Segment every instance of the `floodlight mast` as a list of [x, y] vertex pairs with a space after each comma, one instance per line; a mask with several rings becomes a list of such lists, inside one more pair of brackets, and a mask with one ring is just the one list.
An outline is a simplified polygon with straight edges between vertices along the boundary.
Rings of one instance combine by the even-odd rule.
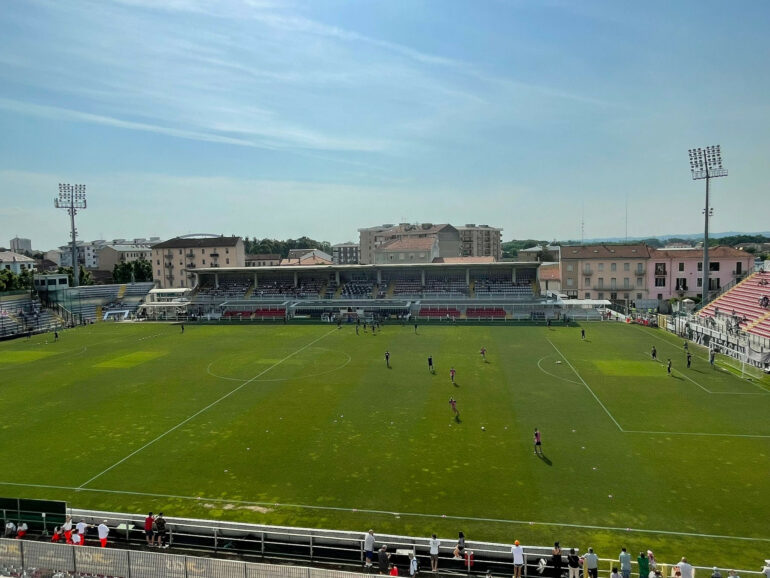
[[713, 210], [709, 207], [710, 178], [723, 177], [728, 176], [728, 171], [722, 165], [720, 145], [701, 148], [689, 149], [689, 156], [693, 180], [706, 179], [706, 196], [704, 214], [705, 222], [702, 272], [702, 304], [704, 305], [708, 302], [709, 284], [709, 219], [713, 214]]
[[54, 199], [55, 207], [58, 208], [66, 209], [71, 218], [71, 238], [72, 252], [73, 274], [73, 282], [75, 287], [79, 286], [80, 277], [79, 275], [78, 254], [76, 242], [77, 231], [75, 225], [75, 217], [78, 209], [87, 209], [86, 192], [86, 185], [72, 185], [59, 183], [59, 197]]

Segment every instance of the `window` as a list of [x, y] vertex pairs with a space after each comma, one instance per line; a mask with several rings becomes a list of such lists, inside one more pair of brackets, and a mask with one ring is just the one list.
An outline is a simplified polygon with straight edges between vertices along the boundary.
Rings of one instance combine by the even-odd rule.
[[638, 288], [642, 288], [643, 286], [643, 277], [636, 277], [636, 287]]
[[590, 292], [586, 292], [584, 298], [587, 299], [591, 299], [591, 294]]
[[623, 270], [626, 271], [630, 271], [630, 263], [626, 262], [625, 264], [624, 262], [624, 266]]
[[659, 301], [663, 299], [663, 295], [662, 293], [658, 293], [657, 296], [657, 298]]
[[682, 272], [685, 270], [684, 264], [685, 266], [684, 262], [679, 262], [678, 265], [678, 269], [681, 273]]
[[180, 247], [179, 252], [179, 254], [182, 255], [183, 251]]
[[604, 287], [604, 278], [601, 278], [601, 276], [598, 280], [598, 286], [600, 289]]
[[586, 287], [590, 287], [590, 277], [585, 277], [584, 282], [584, 286]]
[[702, 272], [703, 268], [703, 264], [702, 262], [698, 262], [697, 268], [698, 272]]
[[202, 248], [201, 250], [201, 254], [205, 254], [205, 249]]
[[721, 287], [721, 283], [719, 278], [718, 277], [716, 278], [709, 278], [709, 289], [712, 290], [716, 290], [720, 288]]
[[637, 263], [637, 273], [643, 273], [644, 269], [644, 265], [641, 263]]
[[225, 250], [226, 255], [227, 254], [229, 254], [229, 250], [227, 247]]
[[666, 285], [666, 278], [664, 277], [656, 277], [655, 280], [655, 286], [658, 287], [665, 287]]
[[617, 293], [615, 292], [611, 292], [610, 297], [611, 300], [617, 300]]
[[568, 264], [567, 266], [567, 270], [568, 272], [572, 272], [573, 270], [573, 266], [572, 264]]
[[602, 300], [600, 299], [604, 299], [604, 294], [603, 292], [599, 292], [597, 295], [597, 299]]
[[628, 300], [630, 298], [630, 294], [628, 293], [624, 293], [624, 299]]
[[676, 281], [676, 290], [679, 291], [687, 291], [687, 279], [685, 278], [677, 278]]
[[183, 262], [181, 260], [179, 263], [180, 267], [183, 266]]
[[598, 266], [598, 271], [602, 272], [603, 270], [604, 272], [604, 263], [599, 263]]
[[637, 293], [636, 295], [636, 299], [642, 299], [642, 293]]
[[616, 272], [617, 268], [617, 263], [613, 263], [615, 262], [611, 263], [610, 268], [611, 272]]
[[718, 262], [709, 262], [709, 271], [720, 271], [720, 263]]
[[226, 258], [226, 264], [229, 264], [230, 263], [229, 258]]
[[161, 272], [159, 268], [157, 271], [157, 276], [159, 277], [161, 276]]
[[617, 286], [617, 279], [615, 278], [611, 278], [610, 283], [611, 289], [615, 289]]
[[567, 285], [568, 287], [572, 287], [574, 283], [572, 278], [567, 278]]
[[742, 273], [742, 262], [737, 262], [736, 265], [735, 272], [737, 275], [741, 275]]
[[664, 263], [655, 263], [655, 275], [658, 276], [664, 276], [667, 274], [666, 271], [666, 264]]
[[155, 264], [159, 265], [160, 264], [160, 260], [159, 259], [155, 260], [158, 262]]
[[206, 263], [205, 259], [202, 259], [202, 264], [205, 265]]
[[703, 282], [702, 276], [697, 279], [697, 286], [698, 288], [702, 288]]
[[626, 277], [624, 279], [624, 288], [630, 288], [630, 278]]

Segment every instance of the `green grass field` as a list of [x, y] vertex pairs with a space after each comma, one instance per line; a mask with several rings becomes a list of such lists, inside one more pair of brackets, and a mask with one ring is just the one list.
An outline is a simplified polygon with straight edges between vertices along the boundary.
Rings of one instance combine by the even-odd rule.
[[[68, 500], [73, 507], [132, 512], [163, 511], [168, 515], [383, 532], [451, 537], [462, 529], [470, 539], [592, 547], [603, 557], [615, 557], [623, 544], [633, 553], [650, 547], [664, 563], [686, 554], [694, 564], [744, 568], [758, 566], [770, 549], [767, 516], [770, 506], [770, 384], [746, 380], [708, 365], [704, 351], [697, 349], [692, 370], [686, 370], [681, 342], [654, 329], [608, 323], [587, 325], [586, 342], [577, 327], [419, 327], [387, 326], [375, 336], [327, 326], [188, 326], [182, 335], [178, 326], [149, 324], [102, 324], [65, 332], [56, 344], [49, 335], [0, 344], [0, 409], [2, 417], [0, 495]], [[648, 351], [654, 343], [662, 360], [672, 357], [675, 374], [668, 378], [664, 364], [651, 361]], [[532, 455], [533, 428], [542, 430], [544, 459]], [[448, 402], [450, 395], [458, 401], [461, 423], [454, 422]], [[427, 355], [435, 357], [436, 375], [427, 370]], [[457, 385], [449, 381], [450, 365], [457, 369]], [[385, 368], [384, 351], [390, 350], [392, 369]], [[478, 353], [486, 345], [488, 364]]]

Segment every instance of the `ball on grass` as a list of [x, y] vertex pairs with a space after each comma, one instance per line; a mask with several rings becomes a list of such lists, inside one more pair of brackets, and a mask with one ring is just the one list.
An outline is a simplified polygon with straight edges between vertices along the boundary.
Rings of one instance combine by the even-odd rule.
[[481, 426], [481, 430], [484, 431], [486, 430], [485, 426]]

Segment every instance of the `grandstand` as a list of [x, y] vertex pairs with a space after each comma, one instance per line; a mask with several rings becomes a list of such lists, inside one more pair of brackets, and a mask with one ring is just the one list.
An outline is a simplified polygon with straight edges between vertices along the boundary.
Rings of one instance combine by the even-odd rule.
[[740, 330], [765, 338], [770, 339], [770, 272], [759, 271], [753, 274], [731, 288], [700, 310], [698, 317], [709, 320], [714, 325], [724, 326], [730, 333]]

